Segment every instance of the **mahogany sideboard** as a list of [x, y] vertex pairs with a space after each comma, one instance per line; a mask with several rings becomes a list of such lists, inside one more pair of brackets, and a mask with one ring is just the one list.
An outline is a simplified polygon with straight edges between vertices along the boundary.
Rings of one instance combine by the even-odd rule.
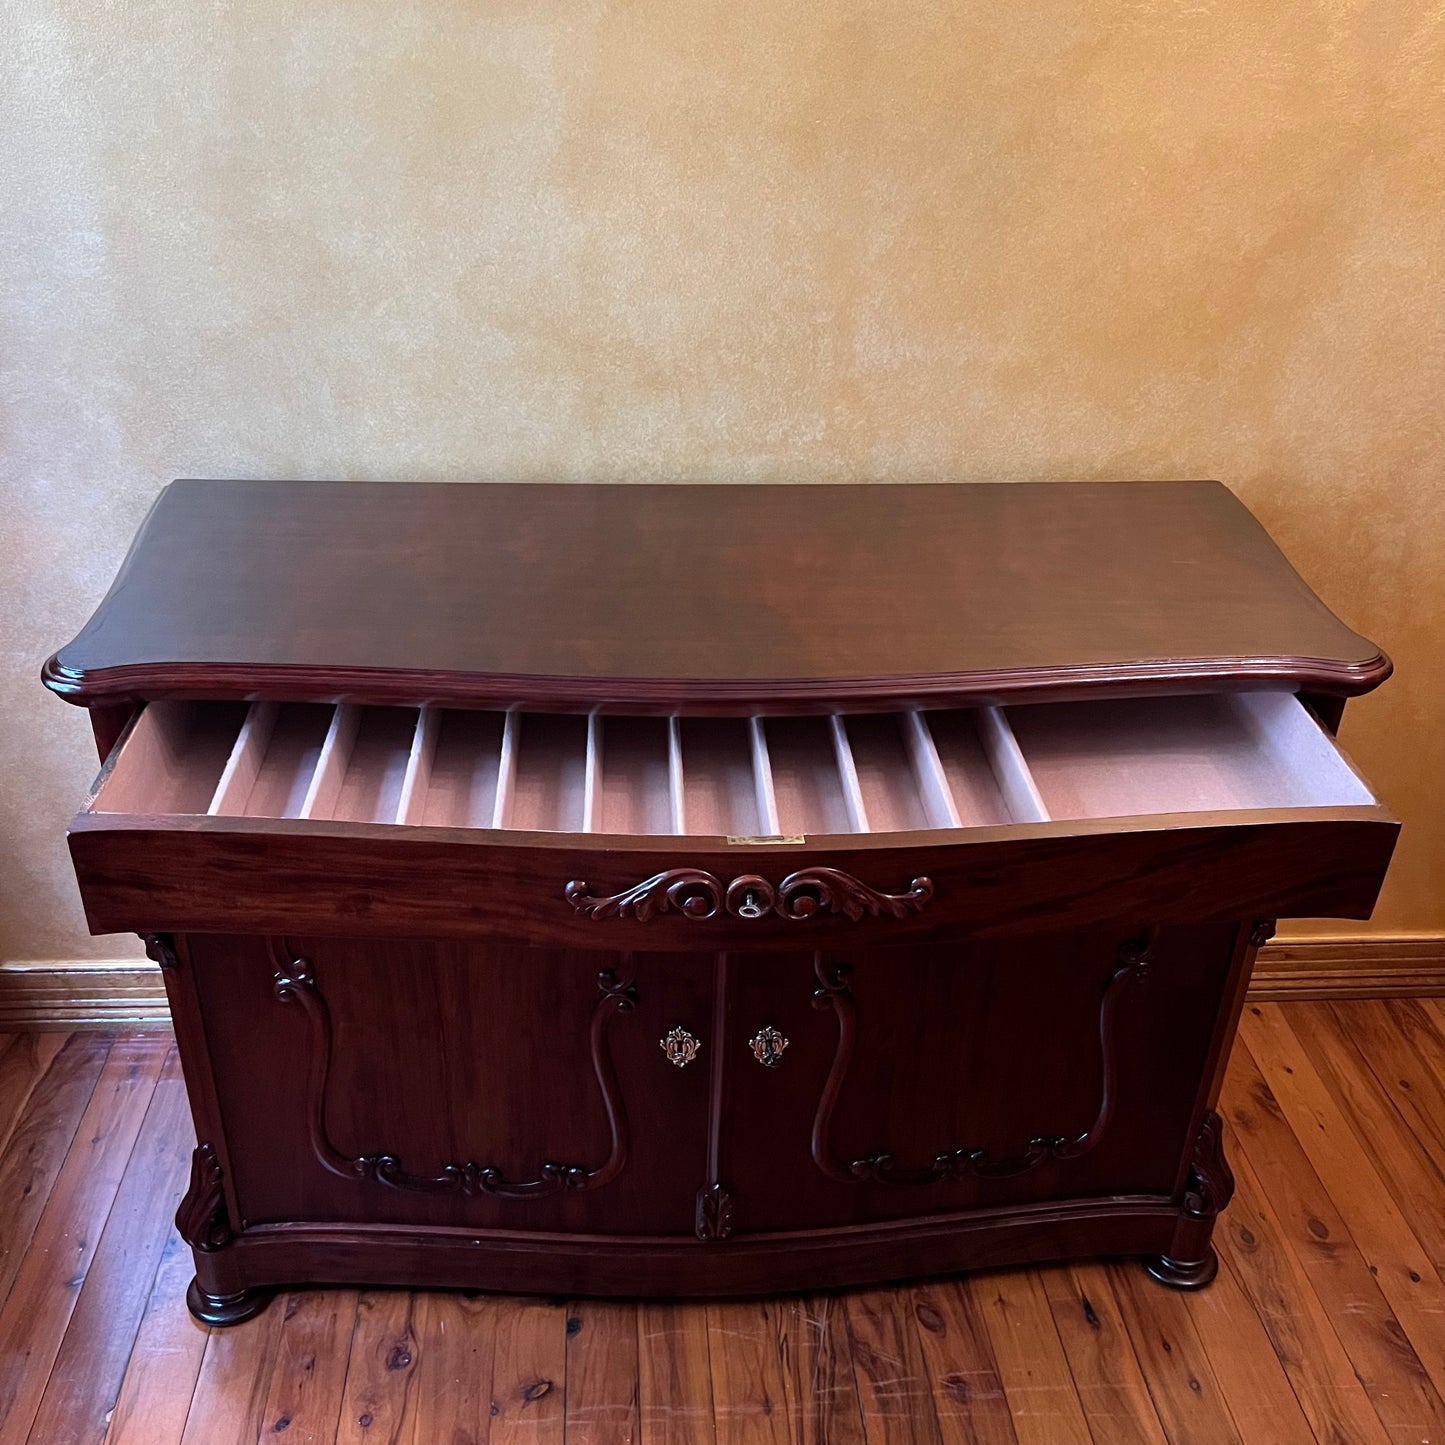
[[1199, 1287], [1216, 1271], [1210, 1231], [1232, 1188], [1215, 1100], [1256, 950], [1281, 915], [1369, 916], [1398, 827], [1333, 741], [1344, 699], [1382, 683], [1390, 663], [1314, 597], [1245, 508], [1217, 483], [840, 486], [466, 485], [181, 481], [163, 491], [100, 609], [43, 673], [52, 690], [89, 709], [104, 767], [68, 839], [91, 930], [140, 932], [164, 971], [199, 1143], [177, 1225], [195, 1254], [191, 1310], [212, 1325], [248, 1318], [278, 1285], [326, 1282], [637, 1295], [788, 1291], [1067, 1256], [1138, 1255], [1164, 1284]]

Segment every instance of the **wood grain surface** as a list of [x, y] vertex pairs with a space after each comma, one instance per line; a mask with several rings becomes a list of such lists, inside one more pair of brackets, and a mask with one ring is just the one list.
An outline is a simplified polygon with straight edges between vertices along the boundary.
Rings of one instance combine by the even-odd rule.
[[608, 706], [737, 710], [902, 697], [1080, 695], [1101, 687], [1180, 692], [1274, 681], [1336, 696], [1369, 691], [1391, 668], [1379, 648], [1348, 629], [1314, 596], [1245, 507], [1217, 482], [751, 486], [467, 485], [186, 480], [161, 493], [111, 591], [79, 635], [45, 667], [53, 690], [85, 704], [173, 694], [372, 700], [486, 700], [559, 707]]
[[[1064, 932], [1133, 919], [1167, 922], [1300, 916], [1369, 917], [1389, 864], [1400, 826], [1382, 806], [1241, 811], [982, 827], [955, 832], [811, 837], [804, 846], [734, 846], [718, 840], [588, 842], [585, 834], [492, 834], [481, 830], [284, 819], [78, 814], [68, 842], [92, 932], [137, 931], [357, 934], [399, 937], [503, 938], [525, 943], [649, 950], [794, 949], [913, 940], [962, 932], [980, 938]], [[932, 880], [933, 896], [922, 910], [851, 917], [824, 909], [806, 918], [689, 917], [677, 908], [647, 918], [588, 918], [565, 901], [569, 881], [583, 880], [598, 894], [625, 889], [682, 862], [729, 879], [750, 873], [777, 881], [796, 868], [834, 867], [881, 891], [905, 891], [918, 876]]]

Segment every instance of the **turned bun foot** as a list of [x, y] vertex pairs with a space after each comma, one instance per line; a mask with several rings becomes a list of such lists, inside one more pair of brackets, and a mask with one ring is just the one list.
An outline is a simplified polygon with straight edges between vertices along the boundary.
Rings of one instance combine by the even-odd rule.
[[1218, 1271], [1218, 1258], [1211, 1245], [1201, 1259], [1190, 1261], [1179, 1261], [1163, 1255], [1144, 1256], [1141, 1262], [1149, 1275], [1159, 1282], [1171, 1288], [1182, 1290], [1200, 1289], [1209, 1284], [1215, 1277]]
[[199, 1321], [209, 1326], [222, 1327], [238, 1324], [255, 1316], [269, 1304], [271, 1296], [269, 1291], [249, 1289], [226, 1295], [213, 1295], [202, 1289], [197, 1279], [193, 1278], [187, 1290], [186, 1301], [190, 1313]]

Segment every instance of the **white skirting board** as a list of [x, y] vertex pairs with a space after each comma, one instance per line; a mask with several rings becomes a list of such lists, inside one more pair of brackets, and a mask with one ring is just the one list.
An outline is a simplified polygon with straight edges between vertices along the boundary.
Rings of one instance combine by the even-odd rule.
[[[1254, 1002], [1411, 996], [1445, 996], [1445, 936], [1363, 935], [1355, 938], [1277, 939], [1260, 951], [1249, 995]], [[132, 1029], [169, 1027], [169, 1014], [160, 968], [143, 960], [68, 963], [50, 960], [41, 962], [10, 962], [0, 965], [0, 1033], [95, 1028]]]

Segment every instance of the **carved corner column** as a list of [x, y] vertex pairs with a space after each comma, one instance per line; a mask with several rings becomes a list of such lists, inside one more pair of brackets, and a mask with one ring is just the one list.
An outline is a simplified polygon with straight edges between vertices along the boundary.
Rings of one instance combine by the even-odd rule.
[[1216, 1218], [1228, 1204], [1234, 1192], [1234, 1178], [1224, 1153], [1222, 1118], [1212, 1110], [1205, 1114], [1197, 1137], [1181, 1215], [1169, 1254], [1145, 1257], [1145, 1270], [1158, 1281], [1177, 1289], [1201, 1289], [1215, 1277], [1219, 1263], [1211, 1241]]
[[240, 1323], [259, 1313], [271, 1299], [268, 1291], [235, 1286], [227, 1253], [236, 1236], [226, 1206], [221, 1165], [212, 1144], [202, 1142], [193, 1152], [189, 1185], [175, 1216], [177, 1230], [193, 1252], [197, 1272], [187, 1289], [186, 1304], [194, 1317], [213, 1328]]
[[1218, 1263], [1211, 1241], [1215, 1220], [1231, 1199], [1235, 1183], [1224, 1152], [1223, 1122], [1216, 1109], [1231, 1048], [1234, 1043], [1256, 955], [1275, 933], [1276, 919], [1255, 919], [1242, 924], [1231, 969], [1231, 978], [1216, 1029], [1215, 1041], [1206, 1073], [1205, 1105], [1185, 1182], [1181, 1214], [1168, 1254], [1148, 1256], [1143, 1261], [1148, 1272], [1163, 1284], [1182, 1289], [1203, 1288], [1217, 1275]]
[[189, 1184], [175, 1215], [176, 1230], [192, 1251], [197, 1273], [187, 1288], [186, 1301], [191, 1314], [202, 1323], [215, 1327], [237, 1324], [258, 1314], [272, 1298], [269, 1290], [243, 1287], [232, 1247], [237, 1234], [227, 1202], [226, 1181], [216, 1146], [210, 1141], [219, 1125], [214, 1086], [202, 1037], [199, 1009], [188, 964], [182, 965], [175, 937], [168, 933], [140, 934], [148, 956], [159, 965], [164, 978], [183, 1065], [190, 1087], [193, 1120], [201, 1140], [193, 1152]]

